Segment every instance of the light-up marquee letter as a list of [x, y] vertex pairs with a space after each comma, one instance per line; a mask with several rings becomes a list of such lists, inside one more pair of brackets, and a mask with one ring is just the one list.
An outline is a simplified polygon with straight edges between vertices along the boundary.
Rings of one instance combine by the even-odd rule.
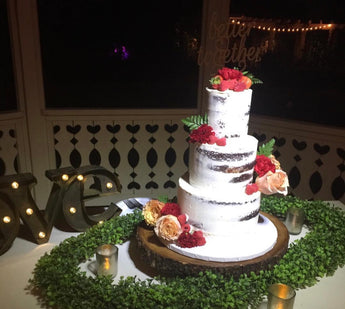
[[17, 174], [4, 176], [0, 176], [0, 255], [7, 251], [18, 234], [22, 221], [24, 226], [30, 233], [34, 241], [38, 244], [46, 243], [49, 240], [52, 228], [56, 223], [62, 220], [75, 231], [84, 231], [88, 228], [100, 222], [105, 221], [116, 215], [119, 209], [116, 205], [112, 203], [101, 208], [102, 212], [95, 214], [88, 214], [85, 204], [85, 201], [103, 196], [117, 193], [121, 191], [121, 185], [117, 177], [112, 173], [102, 167], [89, 165], [78, 168], [68, 167], [46, 171], [46, 175], [53, 183], [44, 214], [38, 208], [32, 197], [31, 192], [32, 187], [37, 183], [36, 178], [30, 173]]
[[36, 179], [31, 173], [24, 173], [22, 174], [18, 174], [0, 177], [0, 229], [1, 233], [0, 237], [0, 255], [8, 249], [17, 235], [20, 227], [20, 218], [37, 244], [41, 244], [47, 242], [50, 235], [50, 231], [48, 231], [48, 225], [33, 199], [31, 193], [31, 187], [37, 183]]
[[[47, 204], [45, 217], [48, 222], [55, 222], [58, 220], [64, 219], [70, 227], [77, 231], [84, 231], [91, 226], [98, 223], [109, 219], [114, 216], [118, 209], [116, 205], [111, 203], [104, 212], [92, 215], [88, 214], [85, 205], [85, 201], [109, 194], [114, 194], [121, 191], [121, 186], [116, 176], [112, 173], [102, 167], [96, 166], [84, 166], [77, 169], [69, 168], [52, 170], [46, 171], [46, 175], [50, 180], [54, 182], [50, 197]], [[89, 188], [85, 184], [91, 181]]]

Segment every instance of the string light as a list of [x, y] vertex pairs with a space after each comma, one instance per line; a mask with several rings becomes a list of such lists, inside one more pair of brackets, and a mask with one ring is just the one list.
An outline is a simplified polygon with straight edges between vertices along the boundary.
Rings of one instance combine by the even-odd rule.
[[84, 176], [80, 174], [80, 175], [77, 176], [77, 178], [79, 181], [83, 181], [84, 177]]
[[75, 207], [70, 207], [69, 211], [71, 214], [75, 214], [77, 210], [76, 209]]
[[322, 22], [318, 23], [308, 23], [307, 26], [300, 23], [287, 23], [283, 26], [277, 27], [277, 22], [272, 21], [268, 21], [253, 19], [249, 18], [245, 19], [247, 21], [241, 23], [240, 19], [236, 19], [232, 18], [230, 23], [244, 26], [246, 25], [255, 29], [264, 31], [283, 32], [291, 32], [308, 31], [329, 30], [333, 28], [335, 24], [323, 24]]
[[63, 181], [67, 181], [69, 178], [70, 177], [66, 174], [63, 174], [61, 178], [62, 178]]
[[106, 185], [107, 190], [108, 189], [112, 189], [113, 188], [113, 184], [111, 182], [107, 182]]

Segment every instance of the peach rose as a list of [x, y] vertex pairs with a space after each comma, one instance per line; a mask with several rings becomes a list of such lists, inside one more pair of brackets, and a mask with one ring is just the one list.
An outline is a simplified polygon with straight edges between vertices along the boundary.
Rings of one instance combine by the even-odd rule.
[[145, 221], [148, 225], [150, 225], [154, 226], [159, 218], [161, 217], [161, 209], [164, 207], [165, 203], [157, 200], [150, 200], [150, 201], [146, 203], [143, 209], [143, 214]]
[[180, 223], [176, 217], [172, 215], [161, 216], [157, 221], [154, 229], [157, 236], [164, 239], [169, 241], [173, 241], [177, 239], [182, 232], [181, 224]]
[[281, 169], [280, 162], [276, 159], [274, 155], [270, 155], [269, 157], [271, 161], [275, 166], [276, 170], [280, 170]]
[[285, 195], [287, 195], [288, 191], [287, 188], [289, 185], [287, 174], [284, 171], [280, 170], [276, 170], [275, 174], [271, 171], [268, 171], [264, 176], [260, 177], [257, 178], [255, 182], [258, 186], [259, 187], [259, 191], [267, 195], [278, 193]]

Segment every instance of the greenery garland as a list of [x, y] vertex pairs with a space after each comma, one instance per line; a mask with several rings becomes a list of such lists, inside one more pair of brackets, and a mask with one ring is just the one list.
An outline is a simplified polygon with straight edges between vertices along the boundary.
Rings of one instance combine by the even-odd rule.
[[199, 273], [194, 276], [165, 278], [160, 277], [154, 279], [140, 280], [135, 277], [121, 278], [118, 284], [114, 285], [110, 277], [90, 277], [80, 271], [79, 264], [85, 261], [93, 255], [97, 246], [106, 243], [120, 244], [128, 239], [136, 231], [136, 227], [143, 219], [141, 212], [137, 210], [125, 216], [116, 217], [77, 236], [68, 238], [39, 259], [34, 270], [34, 276], [30, 280], [31, 288], [40, 290], [46, 305], [61, 308], [176, 308], [246, 308], [250, 306], [258, 306], [262, 301], [270, 284], [278, 282], [287, 284], [296, 289], [303, 288], [314, 285], [321, 277], [332, 275], [338, 267], [344, 266], [345, 260], [345, 212], [324, 202], [318, 201], [306, 201], [291, 196], [280, 198], [272, 196], [262, 197], [261, 210], [283, 218], [288, 208], [292, 206], [303, 208], [306, 214], [306, 223], [310, 231], [305, 237], [294, 242], [279, 263], [270, 270], [262, 271], [258, 274], [243, 274], [239, 279], [210, 272]]

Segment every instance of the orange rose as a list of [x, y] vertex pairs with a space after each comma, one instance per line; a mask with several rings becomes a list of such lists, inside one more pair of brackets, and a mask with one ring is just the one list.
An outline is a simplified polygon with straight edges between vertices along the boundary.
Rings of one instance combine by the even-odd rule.
[[276, 170], [280, 170], [281, 169], [280, 162], [276, 159], [274, 155], [270, 155], [269, 157], [271, 161], [275, 166]]
[[164, 206], [166, 204], [157, 200], [150, 200], [150, 201], [146, 203], [143, 209], [143, 214], [145, 221], [148, 225], [150, 225], [154, 226], [159, 218], [161, 217], [161, 210]]
[[175, 216], [171, 215], [161, 216], [157, 221], [154, 229], [157, 236], [166, 240], [171, 241], [176, 240], [182, 232], [182, 229], [180, 224], [178, 220]]
[[281, 170], [277, 170], [274, 174], [272, 171], [268, 171], [264, 176], [260, 177], [257, 178], [255, 182], [258, 186], [259, 187], [259, 191], [267, 195], [278, 193], [285, 195], [287, 195], [288, 191], [287, 188], [289, 185], [287, 174], [283, 171]]

